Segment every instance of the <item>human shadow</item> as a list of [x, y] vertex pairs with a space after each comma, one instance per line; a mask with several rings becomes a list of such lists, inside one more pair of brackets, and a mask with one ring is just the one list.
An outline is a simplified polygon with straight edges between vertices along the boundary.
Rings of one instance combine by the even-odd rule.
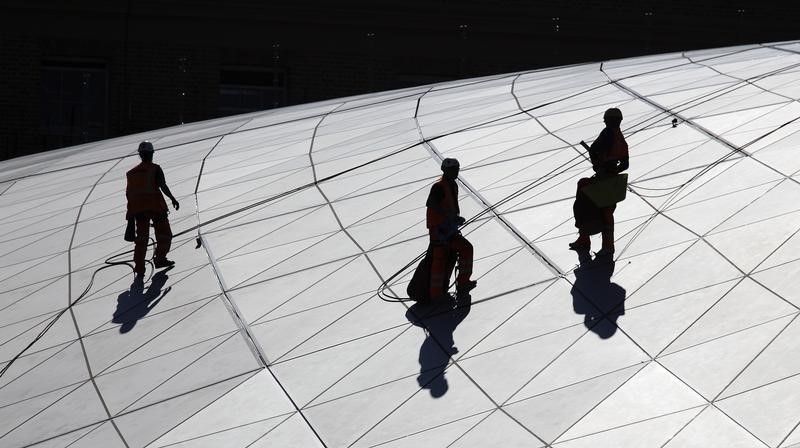
[[160, 301], [171, 290], [171, 286], [166, 288], [162, 293], [162, 289], [169, 277], [166, 273], [173, 267], [157, 272], [152, 278], [147, 290], [144, 289], [144, 284], [142, 276], [135, 276], [134, 280], [129, 289], [118, 296], [118, 303], [112, 319], [113, 323], [121, 324], [120, 329], [120, 333], [126, 333], [132, 330], [138, 321], [146, 316]]
[[448, 304], [429, 304], [417, 303], [411, 306], [406, 313], [406, 318], [414, 325], [426, 330], [426, 337], [421, 346], [419, 354], [420, 373], [417, 379], [419, 386], [424, 389], [428, 389], [431, 396], [435, 398], [439, 398], [446, 394], [449, 388], [445, 372], [451, 357], [459, 352], [454, 340], [454, 332], [458, 325], [464, 320], [471, 310], [471, 298], [459, 299], [457, 306], [453, 308]]
[[625, 313], [624, 302], [626, 295], [626, 290], [610, 280], [616, 266], [613, 258], [598, 258], [592, 259], [587, 249], [578, 252], [580, 265], [574, 270], [575, 282], [571, 290], [573, 301], [573, 308], [576, 314], [583, 314], [585, 326], [601, 338], [606, 339], [612, 337], [617, 331], [617, 319]]

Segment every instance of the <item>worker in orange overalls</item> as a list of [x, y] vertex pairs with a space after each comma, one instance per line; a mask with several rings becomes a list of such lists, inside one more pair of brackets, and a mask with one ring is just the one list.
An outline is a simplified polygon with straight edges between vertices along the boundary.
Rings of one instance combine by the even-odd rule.
[[148, 242], [150, 225], [152, 220], [155, 233], [156, 245], [154, 250], [153, 261], [155, 268], [174, 266], [174, 262], [166, 258], [171, 245], [172, 235], [168, 219], [168, 209], [162, 192], [169, 197], [175, 210], [179, 210], [179, 204], [167, 187], [163, 171], [159, 165], [152, 163], [154, 152], [153, 144], [148, 141], [142, 141], [137, 149], [142, 162], [126, 173], [127, 181], [126, 193], [127, 201], [127, 208], [126, 219], [135, 221], [134, 273], [141, 277], [145, 271], [144, 265]]
[[595, 175], [590, 178], [583, 178], [578, 181], [575, 203], [573, 207], [575, 216], [575, 225], [579, 230], [579, 238], [568, 245], [571, 250], [587, 250], [591, 247], [590, 236], [593, 232], [591, 228], [597, 223], [601, 226], [602, 236], [602, 249], [597, 252], [597, 256], [611, 256], [614, 252], [614, 213], [616, 206], [601, 208], [596, 208], [585, 194], [581, 192], [582, 188], [589, 184], [620, 173], [628, 168], [629, 164], [628, 145], [620, 129], [622, 114], [619, 108], [610, 108], [605, 111], [603, 118], [606, 126], [589, 148], [590, 158]]
[[477, 282], [471, 279], [473, 258], [473, 246], [458, 230], [459, 226], [464, 224], [465, 219], [459, 215], [458, 196], [458, 187], [456, 183], [460, 167], [459, 162], [452, 158], [444, 158], [441, 167], [444, 175], [432, 186], [426, 202], [426, 225], [429, 231], [431, 249], [432, 253], [430, 287], [430, 297], [434, 300], [444, 298], [449, 280], [447, 269], [447, 258], [450, 251], [457, 252], [458, 274], [456, 280], [457, 297], [464, 297], [476, 286]]

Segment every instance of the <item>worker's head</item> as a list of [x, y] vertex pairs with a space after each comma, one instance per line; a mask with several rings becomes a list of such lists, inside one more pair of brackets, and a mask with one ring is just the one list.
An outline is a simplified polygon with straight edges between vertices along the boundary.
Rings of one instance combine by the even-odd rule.
[[143, 141], [139, 144], [138, 151], [139, 156], [142, 160], [148, 162], [152, 162], [154, 152], [154, 148], [151, 142], [147, 141]]
[[623, 118], [620, 109], [616, 108], [608, 108], [604, 114], [603, 119], [606, 125], [610, 127], [619, 127]]
[[457, 159], [451, 158], [446, 158], [442, 161], [441, 168], [444, 174], [444, 177], [450, 180], [455, 180], [458, 176], [460, 165]]

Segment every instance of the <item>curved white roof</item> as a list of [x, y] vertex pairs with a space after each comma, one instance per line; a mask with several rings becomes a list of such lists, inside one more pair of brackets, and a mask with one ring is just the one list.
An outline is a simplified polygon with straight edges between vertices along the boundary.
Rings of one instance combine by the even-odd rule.
[[[406, 447], [787, 447], [800, 442], [800, 254], [800, 42], [791, 42], [654, 56], [488, 77], [299, 106], [181, 126], [0, 162], [0, 367], [21, 354], [0, 379], [0, 446], [85, 447]], [[430, 312], [376, 296], [379, 286], [426, 248], [425, 199], [443, 156], [461, 160], [461, 214], [475, 220], [463, 230], [476, 249], [472, 307]], [[631, 154], [630, 191], [616, 211], [616, 263], [580, 260], [566, 245], [576, 234], [571, 215], [576, 181], [592, 172], [578, 141], [596, 138], [607, 107], [621, 107]], [[114, 266], [95, 273], [109, 257], [132, 249], [123, 239], [125, 171], [137, 163], [136, 146], [144, 138], [152, 140], [169, 185], [183, 206], [171, 215], [174, 268], [136, 287], [129, 267]], [[409, 269], [389, 284], [387, 295], [404, 295]]]

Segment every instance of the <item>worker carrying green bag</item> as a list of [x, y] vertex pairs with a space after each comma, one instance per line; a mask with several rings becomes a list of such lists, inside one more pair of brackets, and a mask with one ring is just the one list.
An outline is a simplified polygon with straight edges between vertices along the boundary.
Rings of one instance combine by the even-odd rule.
[[614, 252], [614, 219], [613, 215], [617, 202], [624, 200], [627, 184], [627, 174], [619, 174], [629, 167], [628, 145], [620, 129], [622, 114], [618, 108], [609, 108], [604, 114], [605, 127], [591, 146], [581, 143], [588, 151], [595, 175], [589, 178], [583, 178], [578, 181], [575, 201], [573, 205], [575, 224], [579, 231], [578, 239], [568, 245], [571, 250], [589, 250], [591, 245], [590, 236], [602, 232], [602, 247], [596, 256], [611, 256]]

